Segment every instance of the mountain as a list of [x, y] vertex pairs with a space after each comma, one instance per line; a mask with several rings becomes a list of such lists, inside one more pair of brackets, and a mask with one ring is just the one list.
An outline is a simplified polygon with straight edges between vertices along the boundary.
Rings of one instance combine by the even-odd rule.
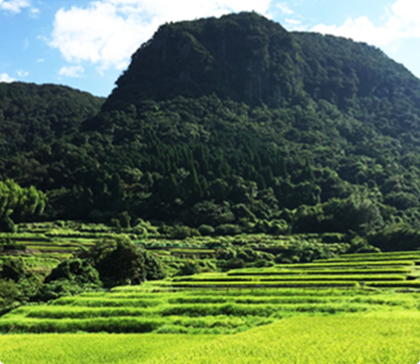
[[[48, 138], [38, 129], [40, 148], [36, 153], [24, 141], [19, 152], [6, 152], [0, 172], [24, 185], [31, 184], [47, 192], [50, 200], [49, 218], [74, 218], [98, 221], [116, 221], [124, 226], [135, 223], [136, 218], [158, 220], [168, 224], [182, 224], [197, 228], [204, 234], [259, 231], [272, 232], [354, 232], [363, 234], [397, 224], [419, 227], [420, 205], [420, 81], [401, 65], [390, 59], [379, 49], [346, 39], [312, 33], [288, 32], [278, 24], [255, 13], [240, 13], [188, 22], [172, 23], [161, 26], [154, 36], [134, 53], [130, 66], [117, 81], [117, 86], [96, 115], [79, 111], [80, 119], [61, 132], [48, 121]], [[12, 169], [5, 167], [10, 160], [15, 161]], [[33, 166], [28, 178], [27, 164]]]

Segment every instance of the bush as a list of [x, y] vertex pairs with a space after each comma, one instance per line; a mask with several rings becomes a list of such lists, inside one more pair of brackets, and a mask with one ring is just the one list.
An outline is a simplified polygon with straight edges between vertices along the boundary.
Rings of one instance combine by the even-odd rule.
[[269, 267], [274, 265], [272, 260], [258, 259], [259, 260], [255, 261], [254, 265], [256, 268]]
[[384, 251], [393, 251], [416, 250], [420, 249], [420, 232], [413, 228], [407, 224], [393, 224], [387, 226], [381, 230], [377, 232], [370, 234], [367, 239], [369, 244], [374, 246]]
[[179, 270], [178, 275], [183, 275], [181, 276], [188, 275], [193, 275], [199, 273], [199, 266], [194, 260], [190, 260], [182, 264]]
[[199, 226], [198, 230], [202, 236], [211, 235], [213, 235], [215, 231], [215, 230], [212, 226], [203, 224]]
[[61, 280], [65, 280], [73, 282], [80, 285], [87, 284], [91, 284], [99, 286], [102, 284], [100, 283], [98, 271], [94, 268], [86, 261], [79, 259], [71, 259], [65, 261], [61, 263], [55, 268], [51, 272], [44, 280], [45, 283], [50, 283], [53, 281]]
[[1, 276], [4, 279], [9, 279], [15, 281], [13, 282], [18, 282], [21, 278], [26, 278], [26, 270], [22, 259], [20, 258], [7, 258], [3, 260]]
[[172, 227], [168, 226], [164, 226], [161, 228], [161, 232], [168, 237], [174, 239], [184, 239], [189, 237], [200, 236], [200, 232], [197, 229], [186, 226], [176, 226]]
[[238, 269], [245, 268], [246, 265], [244, 260], [239, 258], [234, 258], [227, 261], [226, 260], [226, 264], [224, 268], [227, 270], [234, 269]]
[[160, 263], [156, 258], [149, 255], [146, 250], [133, 244], [128, 238], [106, 238], [96, 243], [90, 250], [81, 252], [79, 257], [88, 261], [94, 267], [98, 270], [100, 279], [104, 285], [110, 287], [120, 285], [135, 284], [139, 284], [147, 279], [153, 279], [156, 277], [162, 278], [164, 275], [163, 269]]
[[218, 235], [237, 235], [242, 233], [241, 227], [237, 225], [233, 224], [221, 224], [223, 225], [218, 225], [215, 230], [215, 234]]

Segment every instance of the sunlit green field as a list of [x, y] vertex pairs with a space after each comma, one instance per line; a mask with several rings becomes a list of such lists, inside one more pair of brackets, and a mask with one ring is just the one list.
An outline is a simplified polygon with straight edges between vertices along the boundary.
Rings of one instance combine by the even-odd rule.
[[420, 315], [413, 314], [409, 317], [400, 316], [396, 317], [383, 316], [373, 317], [294, 317], [282, 320], [277, 323], [234, 335], [226, 336], [137, 334], [132, 335], [98, 334], [28, 335], [10, 335], [0, 336], [0, 360], [5, 364], [19, 363], [32, 364], [61, 364], [72, 363], [101, 364], [105, 363], [122, 364], [156, 363], [187, 364], [220, 364], [224, 363], [235, 364], [299, 364], [417, 364], [420, 360]]
[[344, 256], [340, 259], [305, 264], [279, 265], [268, 268], [241, 269], [222, 273], [206, 273], [157, 282], [148, 282], [138, 286], [116, 287], [110, 291], [89, 292], [73, 297], [63, 297], [47, 304], [23, 306], [12, 311], [0, 318], [0, 362], [5, 364], [60, 363], [118, 363], [122, 364], [141, 363], [254, 364], [258, 363], [317, 364], [417, 364], [420, 360], [420, 288], [418, 252], [368, 255], [364, 261], [358, 254]]
[[338, 364], [375, 363], [388, 364], [417, 363], [420, 359], [420, 339], [418, 333], [420, 329], [420, 320], [407, 318], [359, 318], [317, 317], [306, 318], [294, 317], [273, 325], [252, 330], [246, 333], [239, 334], [232, 338], [226, 337], [214, 342], [196, 347], [186, 355], [180, 353], [157, 359], [152, 359], [146, 363], [162, 363], [169, 362], [173, 364], [184, 363], [239, 363], [244, 364], [273, 363]]
[[211, 342], [220, 336], [184, 335], [153, 335], [149, 334], [137, 335], [77, 334], [46, 334], [44, 335], [10, 335], [0, 336], [0, 361], [5, 364], [102, 364], [109, 363], [116, 364], [143, 363], [153, 360], [159, 363], [165, 363], [161, 360], [164, 355], [169, 355], [181, 350], [186, 352], [196, 346]]

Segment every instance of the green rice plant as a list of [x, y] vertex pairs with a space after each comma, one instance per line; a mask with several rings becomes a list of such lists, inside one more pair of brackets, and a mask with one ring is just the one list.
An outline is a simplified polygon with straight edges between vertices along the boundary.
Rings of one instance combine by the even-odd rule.
[[380, 256], [362, 257], [364, 256], [351, 258], [345, 257], [333, 259], [324, 259], [314, 260], [313, 263], [341, 263], [364, 262], [369, 262], [380, 261], [384, 262], [397, 260], [398, 261], [408, 260], [411, 261], [420, 261], [420, 255], [414, 255], [399, 255], [382, 257]]
[[367, 285], [371, 287], [393, 288], [416, 288], [420, 289], [420, 280], [416, 280], [418, 281], [406, 281], [402, 282], [390, 281], [372, 282], [368, 282]]
[[226, 273], [229, 275], [264, 275], [287, 274], [295, 271], [300, 272], [310, 271], [311, 272], [318, 270], [324, 272], [328, 270], [336, 270], [334, 271], [353, 269], [359, 270], [360, 269], [388, 269], [403, 268], [407, 269], [415, 266], [415, 262], [411, 261], [388, 261], [384, 262], [380, 261], [376, 262], [354, 262], [332, 263], [311, 263], [289, 264], [278, 265], [270, 268], [248, 268], [231, 270]]
[[267, 275], [257, 276], [259, 275], [250, 276], [252, 275], [244, 276], [208, 276], [200, 275], [181, 278], [173, 281], [176, 282], [241, 282], [258, 281], [262, 282], [269, 281], [323, 281], [337, 281], [341, 280], [352, 281], [370, 281], [389, 280], [402, 281], [406, 279], [405, 275], [377, 274], [368, 275], [366, 274], [355, 274], [351, 275], [349, 274], [339, 275], [341, 274], [317, 275], [313, 274], [309, 276], [304, 274], [296, 274], [294, 275], [275, 275], [271, 276]]
[[306, 268], [343, 268], [358, 267], [393, 266], [414, 266], [415, 262], [411, 261], [399, 260], [391, 260], [389, 261], [374, 261], [370, 262], [360, 261], [354, 261], [356, 262], [351, 261], [339, 263], [310, 263], [288, 264], [283, 264], [279, 267], [284, 268], [293, 268], [291, 269], [299, 268], [297, 269]]
[[196, 345], [208, 343], [221, 336], [207, 335], [168, 335], [162, 334], [158, 335], [152, 334], [132, 335], [84, 334], [66, 334], [56, 335], [52, 334], [36, 335], [8, 335], [0, 336], [0, 360], [5, 363], [14, 363], [37, 364], [41, 363], [56, 364], [101, 364], [105, 363], [136, 364], [155, 359], [159, 360], [163, 356], [182, 351], [188, 352]]
[[61, 319], [65, 318], [74, 319], [84, 319], [102, 317], [120, 317], [153, 315], [153, 310], [143, 308], [131, 307], [85, 307], [63, 306], [41, 306], [35, 307], [30, 306], [26, 307], [21, 307], [14, 311], [12, 315], [6, 315], [5, 318], [17, 316], [22, 316], [30, 318], [47, 319]]
[[183, 248], [171, 248], [168, 250], [172, 253], [192, 254], [214, 254], [216, 250], [212, 249], [205, 249]]
[[227, 276], [272, 276], [277, 275], [281, 276], [283, 275], [298, 274], [307, 275], [311, 274], [320, 275], [351, 274], [387, 274], [410, 273], [412, 270], [413, 266], [399, 267], [392, 266], [387, 268], [380, 267], [368, 268], [361, 267], [359, 268], [335, 268], [313, 269], [312, 268], [306, 269], [299, 269], [277, 270], [273, 269], [269, 270], [259, 270], [255, 269], [249, 270], [234, 270], [227, 272]]
[[222, 282], [227, 281], [250, 281], [254, 280], [256, 276], [236, 276], [216, 275], [195, 275], [191, 276], [175, 277], [172, 282], [188, 282], [193, 281], [191, 282], [202, 281]]
[[385, 257], [388, 256], [409, 255], [415, 255], [420, 256], [420, 250], [414, 250], [410, 251], [394, 251], [390, 252], [370, 253], [357, 253], [343, 254], [339, 256], [342, 257], [347, 258], [360, 257], [372, 257], [381, 256]]
[[82, 297], [63, 297], [59, 299], [52, 302], [52, 305], [59, 306], [69, 305], [73, 306], [94, 307], [145, 307], [156, 306], [162, 303], [161, 299], [159, 297], [153, 298], [112, 298], [112, 296], [108, 296], [103, 298], [94, 298], [86, 297], [80, 296]]
[[161, 326], [165, 324], [165, 320], [159, 317], [155, 318], [133, 317], [111, 317], [109, 318], [70, 319], [64, 318], [59, 320], [55, 319], [38, 319], [26, 318], [18, 320], [10, 319], [4, 319], [0, 320], [0, 332], [9, 332], [13, 329], [13, 332], [38, 333], [69, 333], [81, 331], [90, 332], [130, 333], [142, 333], [151, 332], [157, 329]]
[[70, 247], [54, 246], [34, 245], [30, 247], [27, 248], [37, 250], [41, 252], [72, 252], [77, 250], [79, 248], [75, 247]]
[[191, 317], [226, 315], [231, 316], [259, 316], [268, 317], [279, 311], [279, 307], [276, 305], [271, 305], [267, 304], [263, 305], [258, 305], [236, 304], [231, 303], [217, 304], [201, 304], [195, 303], [193, 304], [188, 304], [170, 305], [163, 308], [160, 312], [162, 316], [185, 315]]
[[257, 328], [233, 337], [225, 338], [195, 347], [187, 353], [183, 352], [166, 355], [160, 358], [153, 358], [145, 363], [150, 364], [165, 363], [178, 364], [195, 363], [206, 364], [227, 363], [250, 364], [267, 364], [282, 363], [329, 364], [384, 363], [390, 364], [417, 363], [420, 357], [420, 342], [417, 334], [420, 329], [420, 320], [408, 318], [403, 319], [383, 318], [333, 317], [294, 317], [265, 327]]
[[403, 275], [378, 275], [380, 274], [372, 275], [361, 274], [359, 275], [310, 275], [309, 277], [304, 275], [284, 276], [263, 276], [258, 279], [262, 282], [265, 281], [304, 281], [304, 280], [328, 282], [329, 281], [339, 281], [341, 280], [350, 281], [404, 281], [407, 277]]
[[264, 282], [260, 281], [236, 282], [199, 282], [201, 281], [193, 282], [173, 282], [172, 285], [175, 288], [184, 288], [217, 287], [221, 288], [226, 287], [235, 288], [243, 288], [255, 286], [258, 287], [357, 287], [358, 283], [354, 281], [310, 281], [309, 279], [304, 281], [293, 281], [289, 280], [281, 281], [268, 281]]
[[173, 304], [185, 304], [206, 303], [226, 303], [230, 301], [229, 297], [224, 296], [215, 292], [217, 293], [211, 296], [180, 296], [172, 297], [168, 298], [168, 303]]

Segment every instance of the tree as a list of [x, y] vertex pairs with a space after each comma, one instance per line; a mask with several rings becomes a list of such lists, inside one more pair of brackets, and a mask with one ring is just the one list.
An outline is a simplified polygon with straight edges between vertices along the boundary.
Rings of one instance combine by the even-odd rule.
[[13, 231], [15, 223], [27, 221], [42, 215], [47, 201], [46, 195], [32, 186], [28, 188], [23, 188], [13, 180], [9, 179], [5, 181], [0, 181], [0, 229], [7, 231]]
[[21, 279], [26, 277], [26, 270], [23, 262], [22, 259], [18, 258], [6, 258], [3, 262], [2, 266], [1, 277], [4, 279], [9, 279], [15, 281], [13, 282], [17, 282]]
[[80, 258], [84, 259], [97, 269], [100, 279], [106, 287], [110, 287], [120, 285], [135, 284], [139, 284], [150, 278], [162, 278], [164, 275], [163, 269], [158, 260], [150, 257], [148, 252], [139, 246], [135, 245], [127, 238], [117, 237], [119, 238], [106, 238], [97, 242], [89, 251], [82, 251], [79, 255]]

